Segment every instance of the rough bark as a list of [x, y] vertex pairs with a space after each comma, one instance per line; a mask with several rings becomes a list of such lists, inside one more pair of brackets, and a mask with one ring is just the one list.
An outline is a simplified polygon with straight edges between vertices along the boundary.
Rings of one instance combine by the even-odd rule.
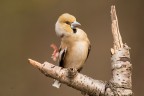
[[[115, 6], [111, 6], [111, 12], [112, 28], [112, 33], [114, 41], [113, 44], [114, 42], [113, 48], [111, 48], [111, 55], [112, 53], [111, 61], [112, 73], [112, 77], [110, 81], [109, 81], [107, 85], [108, 85], [108, 87], [106, 91], [107, 96], [132, 96], [132, 82], [131, 78], [132, 72], [132, 65], [130, 61], [130, 55], [129, 50], [130, 48], [125, 44], [123, 44], [119, 29], [117, 16], [116, 13]], [[109, 90], [110, 88], [110, 92]]]
[[[125, 44], [123, 44], [119, 29], [117, 16], [116, 13], [115, 6], [111, 6], [111, 11], [112, 29], [112, 33], [114, 41], [113, 44], [114, 42], [113, 48], [111, 48], [111, 52], [112, 56], [111, 59], [112, 75], [112, 79], [107, 82], [106, 82], [99, 80], [95, 80], [90, 77], [87, 76], [79, 73], [77, 71], [70, 69], [62, 68], [58, 66], [56, 66], [47, 62], [45, 62], [42, 64], [38, 62], [31, 59], [29, 59], [30, 64], [31, 64], [37, 68], [44, 74], [49, 77], [59, 80], [62, 83], [67, 84], [67, 85], [87, 94], [91, 96], [132, 96], [132, 82], [131, 78], [132, 72], [132, 65], [130, 61], [129, 47]], [[73, 74], [73, 76], [69, 78], [69, 74]]]
[[81, 74], [77, 72], [76, 72], [77, 73], [73, 75], [74, 77], [69, 78], [69, 74], [70, 72], [75, 73], [75, 72], [74, 72], [69, 69], [64, 68], [57, 66], [54, 65], [47, 62], [45, 62], [42, 64], [31, 59], [29, 59], [29, 62], [34, 66], [40, 70], [43, 74], [54, 79], [56, 79], [60, 81], [60, 82], [68, 85], [69, 86], [81, 91], [81, 92], [86, 93], [90, 95], [99, 96], [100, 93], [104, 93], [105, 84], [104, 82], [99, 80], [95, 80], [91, 78], [86, 76], [86, 75]]

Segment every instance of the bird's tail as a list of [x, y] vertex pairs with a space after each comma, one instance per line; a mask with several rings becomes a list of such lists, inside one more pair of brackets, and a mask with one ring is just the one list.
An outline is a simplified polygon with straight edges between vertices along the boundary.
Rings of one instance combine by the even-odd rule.
[[58, 80], [54, 80], [54, 83], [52, 85], [53, 87], [60, 88], [61, 84]]

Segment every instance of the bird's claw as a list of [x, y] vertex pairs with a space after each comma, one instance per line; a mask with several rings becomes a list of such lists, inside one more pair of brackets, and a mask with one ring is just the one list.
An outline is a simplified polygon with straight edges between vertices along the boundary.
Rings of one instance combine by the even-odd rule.
[[54, 50], [51, 57], [54, 61], [56, 61], [58, 56], [59, 56], [59, 54], [57, 46], [55, 44], [51, 44], [50, 47], [52, 47]]
[[68, 77], [71, 78], [75, 77], [76, 76], [78, 72], [76, 68], [68, 68]]

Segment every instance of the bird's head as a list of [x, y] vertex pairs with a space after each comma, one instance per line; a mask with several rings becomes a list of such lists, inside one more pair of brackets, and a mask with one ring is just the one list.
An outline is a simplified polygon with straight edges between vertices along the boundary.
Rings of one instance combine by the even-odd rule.
[[56, 28], [56, 32], [58, 36], [63, 37], [65, 35], [67, 35], [75, 32], [77, 27], [81, 25], [79, 22], [77, 22], [75, 17], [74, 16], [67, 13], [62, 14], [60, 17], [59, 17], [57, 22], [56, 25], [55, 30]]

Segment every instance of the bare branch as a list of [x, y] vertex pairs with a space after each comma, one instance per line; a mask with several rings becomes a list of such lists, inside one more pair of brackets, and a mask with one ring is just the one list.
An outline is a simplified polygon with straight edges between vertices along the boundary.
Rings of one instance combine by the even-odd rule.
[[[130, 61], [129, 47], [125, 44], [122, 43], [122, 39], [120, 33], [118, 24], [118, 20], [117, 18], [115, 6], [111, 6], [111, 11], [112, 27], [112, 33], [114, 41], [114, 46], [111, 50], [112, 55], [111, 60], [112, 64], [111, 62], [112, 68], [112, 77], [110, 81], [110, 85], [112, 86], [108, 87], [113, 91], [113, 95], [116, 96], [131, 96], [132, 94], [132, 82], [131, 78], [132, 70], [132, 65]], [[109, 91], [108, 93], [107, 91], [105, 92], [109, 95], [107, 96], [111, 96]]]
[[115, 50], [121, 48], [123, 48], [123, 44], [122, 40], [119, 29], [118, 21], [116, 13], [115, 6], [111, 6], [111, 13], [112, 27], [112, 31], [114, 42], [114, 48]]
[[42, 73], [49, 77], [59, 80], [60, 82], [68, 85], [69, 86], [81, 91], [82, 92], [86, 93], [93, 96], [99, 96], [100, 94], [104, 94], [105, 90], [105, 87], [106, 83], [102, 81], [98, 80], [95, 80], [89, 77], [88, 77], [85, 75], [78, 73], [72, 78], [69, 78], [68, 73], [69, 75], [69, 71], [68, 69], [57, 66], [54, 65], [47, 62], [45, 62], [42, 64], [38, 62], [31, 59], [29, 59], [30, 64], [31, 64], [35, 67], [39, 69]]

